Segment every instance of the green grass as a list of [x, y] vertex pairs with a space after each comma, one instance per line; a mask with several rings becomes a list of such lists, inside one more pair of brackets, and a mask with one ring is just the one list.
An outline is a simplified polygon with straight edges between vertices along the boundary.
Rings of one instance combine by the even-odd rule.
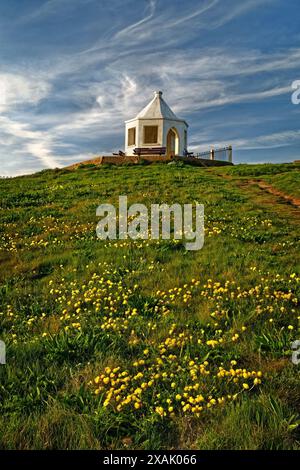
[[232, 167], [228, 167], [222, 170], [223, 173], [233, 178], [244, 180], [261, 180], [271, 185], [273, 188], [283, 192], [283, 193], [296, 198], [300, 197], [300, 163], [294, 163], [292, 164], [273, 164], [251, 165], [240, 165]]
[[[0, 449], [7, 449], [289, 449], [299, 449], [299, 367], [291, 363], [291, 342], [300, 339], [299, 322], [300, 241], [299, 210], [244, 181], [257, 178], [295, 197], [299, 196], [299, 165], [249, 165], [204, 169], [187, 166], [157, 165], [87, 167], [74, 170], [46, 170], [34, 175], [0, 180], [0, 338], [7, 344], [7, 365], [0, 365]], [[129, 203], [189, 203], [195, 201], [204, 203], [206, 235], [203, 250], [188, 253], [181, 243], [146, 241], [101, 242], [95, 235], [97, 205], [106, 202], [117, 204], [119, 195], [127, 195]]]
[[[270, 177], [263, 178], [273, 186], [283, 192], [293, 196], [299, 199], [300, 197], [300, 171], [296, 172], [279, 174]], [[299, 167], [300, 170], [300, 164]]]
[[296, 171], [300, 171], [300, 163], [284, 163], [282, 164], [257, 164], [251, 165], [243, 164], [235, 166], [229, 167], [225, 167], [227, 168], [222, 170], [226, 172], [226, 173], [235, 176], [240, 176], [245, 177], [243, 176], [258, 177], [268, 175], [276, 175], [284, 173], [288, 173], [292, 172], [294, 175]]

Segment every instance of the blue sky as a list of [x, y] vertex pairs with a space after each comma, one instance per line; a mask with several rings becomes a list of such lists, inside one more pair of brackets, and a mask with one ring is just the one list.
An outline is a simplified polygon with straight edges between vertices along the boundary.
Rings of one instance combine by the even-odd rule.
[[154, 90], [161, 89], [172, 110], [189, 123], [189, 146], [191, 150], [205, 150], [212, 146], [233, 144], [235, 162], [272, 162], [290, 161], [300, 158], [299, 107], [291, 103], [291, 85], [294, 80], [300, 80], [300, 0], [43, 0], [0, 0], [0, 175], [6, 176], [33, 172], [43, 168], [63, 166], [89, 158], [96, 154], [106, 154], [124, 147], [124, 120], [132, 118], [152, 98]]

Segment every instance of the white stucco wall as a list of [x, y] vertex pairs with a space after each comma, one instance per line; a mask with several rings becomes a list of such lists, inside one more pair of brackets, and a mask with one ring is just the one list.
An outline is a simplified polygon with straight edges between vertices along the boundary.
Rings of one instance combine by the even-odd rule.
[[[126, 155], [133, 155], [133, 152], [134, 148], [138, 147], [139, 138], [139, 130], [138, 121], [136, 120], [132, 120], [134, 121], [126, 122], [125, 127], [125, 151]], [[136, 144], [132, 146], [128, 146], [128, 129], [132, 128], [135, 127], [136, 129]]]
[[[183, 155], [185, 146], [184, 137], [184, 131], [188, 129], [187, 125], [184, 121], [164, 119], [134, 119], [136, 120], [127, 121], [125, 124], [125, 151], [126, 155], [133, 155], [134, 148], [139, 147], [167, 147], [167, 137], [168, 133], [171, 128], [175, 128], [179, 136], [179, 142], [178, 155]], [[144, 134], [143, 129], [144, 126], [155, 126], [156, 124], [158, 127], [158, 142], [155, 144], [145, 144], [143, 141]], [[133, 128], [131, 127], [136, 127], [136, 144], [132, 146], [128, 146], [128, 129]]]

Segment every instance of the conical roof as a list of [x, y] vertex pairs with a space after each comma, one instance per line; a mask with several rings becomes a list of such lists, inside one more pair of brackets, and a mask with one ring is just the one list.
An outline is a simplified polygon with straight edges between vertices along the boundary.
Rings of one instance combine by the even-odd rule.
[[162, 92], [157, 90], [154, 94], [154, 97], [148, 105], [137, 115], [135, 119], [165, 119], [174, 120], [181, 121], [173, 112], [167, 104], [162, 97]]

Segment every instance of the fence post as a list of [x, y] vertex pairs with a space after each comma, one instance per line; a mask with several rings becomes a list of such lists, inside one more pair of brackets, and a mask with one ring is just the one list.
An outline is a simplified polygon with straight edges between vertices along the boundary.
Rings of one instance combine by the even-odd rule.
[[210, 153], [210, 159], [213, 160], [215, 159], [215, 153], [214, 148], [211, 148]]
[[0, 365], [5, 365], [6, 363], [6, 346], [4, 342], [5, 341], [0, 340]]
[[229, 152], [228, 157], [229, 162], [232, 163], [233, 161], [233, 154], [232, 147], [231, 144], [228, 148]]

